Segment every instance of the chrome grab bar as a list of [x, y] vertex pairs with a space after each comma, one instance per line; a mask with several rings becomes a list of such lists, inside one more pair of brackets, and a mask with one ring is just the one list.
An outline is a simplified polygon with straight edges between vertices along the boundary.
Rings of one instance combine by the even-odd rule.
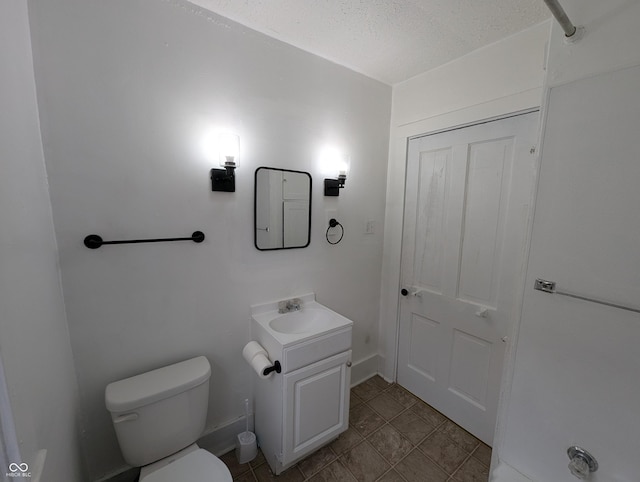
[[535, 280], [534, 289], [540, 291], [547, 293], [556, 294], [582, 300], [607, 306], [631, 312], [640, 313], [640, 309], [630, 307], [604, 300], [584, 296], [559, 290], [556, 289], [556, 284], [554, 281], [550, 281], [539, 278]]

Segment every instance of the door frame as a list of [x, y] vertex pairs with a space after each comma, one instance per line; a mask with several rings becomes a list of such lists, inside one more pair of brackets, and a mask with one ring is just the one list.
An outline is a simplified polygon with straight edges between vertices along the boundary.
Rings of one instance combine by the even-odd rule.
[[[406, 137], [404, 157], [404, 170], [401, 231], [400, 240], [404, 232], [405, 218], [407, 174], [409, 142], [412, 140], [458, 130], [537, 112], [539, 113], [536, 149], [536, 154], [532, 171], [532, 186], [528, 212], [527, 212], [525, 241], [522, 252], [522, 264], [518, 275], [517, 298], [514, 303], [513, 323], [509, 327], [509, 333], [505, 349], [503, 372], [501, 377], [501, 393], [504, 386], [505, 375], [510, 369], [509, 362], [514, 339], [514, 329], [517, 324], [516, 318], [520, 311], [523, 299], [526, 277], [526, 263], [529, 247], [540, 163], [540, 142], [542, 118], [541, 108], [537, 106], [529, 108], [440, 129], [420, 134], [412, 135]], [[400, 337], [400, 306], [401, 300], [399, 294], [402, 278], [402, 260], [405, 255], [401, 241], [398, 275], [395, 279], [396, 291], [395, 302], [394, 352], [392, 356], [393, 362], [393, 381], [397, 381]], [[502, 392], [499, 396], [499, 406], [503, 397]]]
[[[492, 117], [458, 125], [450, 127], [447, 127], [433, 131], [430, 131], [426, 133], [418, 134], [407, 137], [407, 143], [412, 140], [427, 137], [444, 133], [463, 129], [475, 126], [520, 116], [536, 112], [540, 112], [540, 107], [534, 107], [532, 108], [526, 109], [502, 115]], [[408, 155], [405, 160], [405, 165], [408, 161]]]

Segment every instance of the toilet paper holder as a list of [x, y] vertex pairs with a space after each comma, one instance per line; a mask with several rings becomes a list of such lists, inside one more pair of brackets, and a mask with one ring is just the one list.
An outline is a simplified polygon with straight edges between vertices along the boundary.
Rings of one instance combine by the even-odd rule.
[[275, 371], [278, 375], [282, 371], [280, 362], [277, 359], [272, 366], [268, 367], [263, 370], [263, 375], [266, 376]]
[[281, 373], [282, 369], [281, 365], [279, 361], [271, 362], [268, 353], [260, 343], [256, 341], [250, 341], [244, 346], [242, 353], [243, 357], [258, 375], [262, 379], [268, 378], [272, 372]]

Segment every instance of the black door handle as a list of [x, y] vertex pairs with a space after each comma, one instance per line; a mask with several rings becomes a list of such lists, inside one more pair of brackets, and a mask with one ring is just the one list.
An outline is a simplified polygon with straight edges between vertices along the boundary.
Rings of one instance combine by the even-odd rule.
[[401, 294], [402, 296], [406, 296], [410, 293], [409, 292], [406, 288], [402, 288], [401, 290]]

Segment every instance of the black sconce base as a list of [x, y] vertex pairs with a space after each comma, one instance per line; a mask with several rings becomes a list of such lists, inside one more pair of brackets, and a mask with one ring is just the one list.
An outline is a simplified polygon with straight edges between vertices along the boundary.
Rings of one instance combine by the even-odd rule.
[[211, 173], [212, 191], [231, 192], [235, 192], [235, 177], [233, 168], [226, 169], [211, 169]]
[[339, 181], [336, 179], [324, 179], [324, 196], [339, 196], [339, 190], [341, 186]]

